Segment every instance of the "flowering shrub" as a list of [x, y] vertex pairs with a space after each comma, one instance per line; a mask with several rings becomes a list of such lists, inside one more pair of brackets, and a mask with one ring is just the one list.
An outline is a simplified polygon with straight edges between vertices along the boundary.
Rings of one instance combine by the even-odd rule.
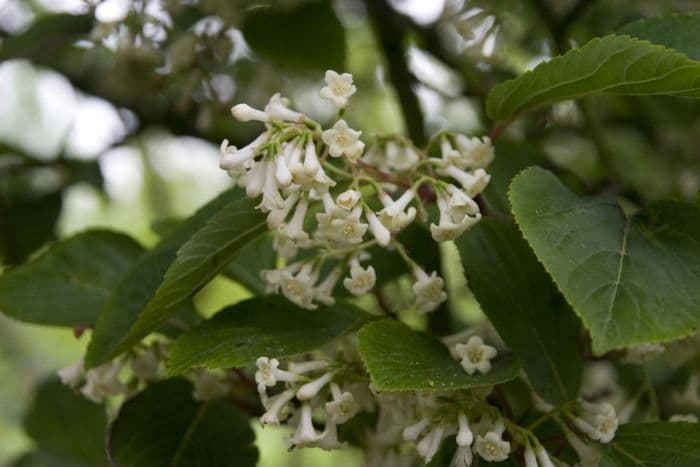
[[[565, 165], [568, 146], [549, 159], [536, 156], [526, 137], [575, 122], [566, 132], [587, 135], [605, 158], [612, 138], [591, 115], [592, 97], [653, 96], [700, 97], [700, 66], [696, 44], [672, 30], [676, 22], [698, 24], [698, 15], [661, 16], [628, 25], [618, 33], [593, 39], [488, 88], [483, 99], [491, 130], [465, 133], [443, 129], [424, 139], [424, 121], [411, 125], [412, 87], [396, 76], [410, 75], [403, 56], [391, 54], [401, 27], [376, 19], [393, 11], [385, 1], [367, 2], [393, 83], [399, 91], [409, 135], [362, 132], [350, 112], [365, 90], [348, 71], [330, 69], [314, 94], [332, 109], [332, 117], [315, 119], [278, 92], [259, 108], [239, 101], [230, 110], [236, 122], [230, 133], [257, 131], [242, 143], [221, 142], [219, 166], [232, 179], [231, 187], [167, 231], [153, 248], [145, 249], [127, 235], [95, 228], [60, 241], [0, 275], [0, 310], [18, 320], [73, 328], [78, 337], [89, 329], [90, 339], [84, 358], [57, 372], [62, 385], [49, 381], [40, 388], [26, 427], [37, 442], [37, 458], [86, 461], [62, 444], [50, 442], [33, 420], [49, 417], [46, 426], [59, 427], [49, 406], [59, 405], [72, 421], [65, 430], [74, 439], [105, 440], [109, 465], [143, 467], [167, 465], [250, 466], [259, 458], [252, 426], [278, 426], [290, 449], [361, 449], [366, 466], [465, 466], [501, 465], [604, 467], [650, 466], [697, 467], [700, 456], [698, 337], [700, 322], [700, 211], [693, 199], [655, 201], [623, 165], [610, 162], [605, 176], [593, 177], [585, 167]], [[204, 319], [192, 301], [197, 293], [221, 273], [247, 288], [250, 295]], [[482, 35], [482, 56], [502, 34], [486, 21], [471, 31]], [[276, 48], [255, 44], [260, 30], [248, 27], [246, 36], [261, 56], [276, 56]], [[313, 5], [287, 5], [289, 16], [333, 11]], [[284, 35], [275, 17], [263, 8], [254, 20]], [[206, 21], [192, 30], [198, 39], [216, 37], [217, 25]], [[462, 275], [475, 302], [468, 308]], [[446, 8], [444, 21], [462, 35]], [[168, 41], [153, 39], [153, 53]], [[463, 21], [483, 16], [479, 8]], [[493, 71], [487, 59], [477, 69]], [[461, 38], [464, 49], [476, 40]]]

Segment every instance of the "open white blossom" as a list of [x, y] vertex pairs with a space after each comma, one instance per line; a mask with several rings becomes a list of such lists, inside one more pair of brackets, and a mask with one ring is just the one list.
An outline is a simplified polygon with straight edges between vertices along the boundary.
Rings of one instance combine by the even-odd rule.
[[444, 281], [434, 270], [429, 276], [422, 268], [416, 267], [413, 270], [416, 282], [411, 286], [416, 298], [415, 306], [417, 310], [422, 313], [434, 311], [439, 305], [447, 299], [447, 295], [444, 290]]
[[356, 88], [353, 84], [353, 76], [349, 73], [345, 73], [339, 74], [332, 70], [327, 70], [325, 76], [325, 82], [328, 84], [320, 90], [320, 95], [321, 97], [334, 103], [340, 110], [347, 106], [349, 97], [350, 97], [356, 92]]
[[480, 137], [468, 137], [458, 133], [455, 137], [455, 141], [462, 156], [456, 165], [461, 168], [485, 168], [494, 160], [494, 149], [491, 140], [488, 136]]
[[455, 347], [455, 352], [461, 360], [461, 365], [468, 374], [472, 375], [477, 372], [484, 374], [489, 372], [491, 368], [491, 360], [496, 357], [497, 351], [494, 347], [484, 344], [483, 339], [478, 336], [471, 336], [466, 344], [457, 344]]
[[361, 199], [361, 194], [358, 190], [350, 189], [338, 195], [336, 199], [337, 206], [349, 211], [353, 209]]
[[326, 411], [331, 420], [336, 424], [342, 424], [346, 422], [351, 418], [354, 417], [358, 410], [353, 394], [349, 392], [341, 392], [339, 387], [335, 383], [331, 383], [331, 392], [333, 397], [332, 401], [325, 404]]
[[506, 460], [510, 453], [510, 443], [502, 439], [502, 433], [495, 431], [489, 431], [484, 436], [478, 435], [475, 444], [475, 449], [481, 458], [489, 462], [500, 462]]
[[312, 303], [314, 296], [314, 285], [318, 277], [318, 272], [313, 270], [313, 265], [309, 263], [305, 263], [295, 275], [287, 271], [282, 271], [280, 281], [280, 288], [284, 296], [292, 302], [303, 308], [312, 309], [318, 307]]
[[318, 435], [313, 427], [311, 406], [308, 403], [304, 403], [301, 408], [301, 413], [296, 431], [289, 441], [292, 446], [301, 447], [314, 445], [318, 438]]
[[279, 369], [279, 360], [262, 356], [256, 359], [256, 363], [257, 370], [255, 373], [255, 380], [258, 385], [259, 392], [263, 392], [265, 387], [271, 387], [276, 385], [278, 381], [291, 382], [299, 379], [298, 375]]
[[322, 134], [322, 138], [329, 148], [329, 154], [336, 158], [344, 156], [352, 162], [356, 162], [360, 157], [364, 149], [364, 143], [359, 138], [362, 132], [351, 129], [345, 121], [341, 119], [336, 122], [332, 129], [325, 130]]
[[357, 258], [353, 258], [351, 262], [350, 277], [346, 277], [343, 282], [346, 289], [354, 295], [361, 295], [367, 292], [373, 288], [376, 280], [376, 276], [374, 268], [370, 265], [366, 269], [361, 266]]

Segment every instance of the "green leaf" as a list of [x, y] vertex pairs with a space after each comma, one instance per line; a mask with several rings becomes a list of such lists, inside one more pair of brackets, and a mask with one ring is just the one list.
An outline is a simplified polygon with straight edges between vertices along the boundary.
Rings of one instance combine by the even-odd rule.
[[684, 55], [661, 46], [627, 36], [607, 36], [603, 38], [595, 38], [580, 48], [571, 50], [564, 55], [557, 57], [514, 79], [501, 83], [492, 89], [487, 100], [487, 113], [493, 120], [506, 121], [528, 110], [563, 100], [580, 98], [585, 96], [604, 93], [627, 95], [647, 95], [662, 94], [691, 97], [700, 97], [700, 63], [690, 59]]
[[254, 435], [247, 417], [224, 399], [202, 403], [193, 400], [191, 395], [193, 389], [190, 383], [181, 379], [172, 379], [154, 384], [124, 404], [110, 430], [108, 452], [112, 464], [122, 467], [186, 467], [195, 466], [242, 467], [255, 466], [258, 456], [257, 449], [254, 445]]
[[54, 378], [41, 384], [23, 422], [26, 433], [33, 439], [39, 451], [34, 457], [43, 461], [38, 465], [56, 466], [91, 467], [107, 466], [105, 451], [107, 418], [103, 406], [92, 403]]
[[104, 230], [90, 230], [55, 244], [33, 261], [10, 270], [0, 276], [0, 311], [14, 318], [24, 321], [43, 324], [67, 326], [90, 325], [95, 322], [101, 306], [107, 299], [118, 281], [124, 276], [144, 249], [127, 235]]
[[222, 271], [224, 275], [234, 280], [245, 287], [255, 295], [264, 295], [266, 288], [266, 284], [260, 276], [260, 271], [267, 269], [274, 269], [276, 265], [277, 255], [272, 245], [272, 235], [264, 234], [259, 236], [240, 249], [231, 262]]
[[[210, 245], [202, 242], [209, 239], [215, 224], [202, 228], [209, 219], [225, 217], [226, 211], [238, 213], [240, 208], [247, 202], [238, 189], [231, 189], [211, 201], [183, 223], [151, 250], [142, 255], [126, 276], [118, 284], [110, 297], [101, 309], [86, 356], [86, 367], [94, 367], [121, 353], [160, 324], [179, 309], [186, 305], [186, 301], [206, 282], [204, 278], [216, 273], [215, 269], [225, 264], [222, 254], [250, 239], [249, 223], [256, 215], [252, 208], [247, 214], [248, 218], [230, 218], [231, 223], [223, 227], [219, 234], [220, 245]], [[172, 283], [176, 279], [183, 281], [180, 285]], [[188, 242], [192, 243], [187, 248], [182, 245]], [[202, 229], [200, 237], [194, 235]], [[178, 250], [182, 247], [179, 257]]]
[[653, 17], [637, 20], [618, 29], [615, 33], [621, 35], [627, 35], [652, 42], [678, 51], [695, 60], [700, 60], [700, 38], [696, 32], [700, 26], [700, 13], [696, 12], [687, 13]]
[[357, 328], [371, 317], [359, 309], [346, 303], [312, 310], [305, 310], [280, 299], [257, 297], [226, 308], [190, 332], [177, 339], [172, 346], [168, 370], [174, 374], [180, 373], [193, 366], [203, 366], [211, 368], [228, 367], [240, 367], [253, 363], [257, 357], [264, 356], [279, 358], [295, 355], [316, 349], [333, 339]]
[[582, 361], [580, 345], [581, 327], [579, 321], [518, 231], [514, 224], [492, 219], [486, 219], [456, 240], [469, 285], [481, 307], [504, 341], [522, 361], [531, 383], [538, 394], [547, 401], [557, 405], [576, 398], [581, 381]]
[[516, 377], [520, 368], [520, 362], [516, 359], [508, 356], [502, 357], [495, 361], [491, 371], [486, 374], [468, 375], [457, 360], [453, 359], [447, 347], [434, 337], [412, 330], [402, 323], [394, 320], [381, 320], [365, 325], [359, 332], [359, 351], [362, 359], [370, 374], [373, 383], [378, 390], [395, 391], [413, 390], [420, 391], [436, 391], [466, 389], [485, 387], [505, 382]]
[[695, 331], [700, 323], [700, 212], [695, 205], [679, 202], [655, 202], [635, 216], [627, 215], [614, 200], [600, 197], [590, 198], [579, 197], [570, 191], [551, 173], [539, 168], [530, 168], [518, 175], [512, 184], [510, 196], [515, 217], [524, 235], [564, 295], [590, 331], [595, 354], [602, 354], [610, 350], [647, 342], [665, 341], [688, 335]]
[[648, 423], [627, 424], [620, 426], [613, 441], [609, 444], [599, 445], [604, 455], [600, 467], [697, 467], [700, 463], [700, 426], [696, 423], [681, 423], [657, 422]]
[[277, 65], [288, 68], [306, 70], [322, 70], [329, 69], [342, 70], [345, 66], [345, 58], [346, 48], [344, 30], [329, 1], [312, 1], [303, 3], [291, 9], [275, 7], [263, 7], [252, 10], [245, 18], [242, 28], [243, 35], [253, 51]]

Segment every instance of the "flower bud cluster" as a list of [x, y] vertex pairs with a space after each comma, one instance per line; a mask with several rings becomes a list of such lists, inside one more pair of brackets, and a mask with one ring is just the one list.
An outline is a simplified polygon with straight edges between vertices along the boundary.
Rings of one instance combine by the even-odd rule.
[[334, 291], [340, 283], [353, 295], [361, 295], [371, 291], [377, 280], [369, 249], [376, 246], [398, 251], [414, 277], [415, 308], [423, 313], [435, 310], [446, 298], [443, 279], [434, 271], [426, 271], [410, 257], [397, 236], [414, 221], [430, 222], [426, 204], [436, 202], [439, 214], [429, 227], [433, 240], [440, 242], [455, 239], [481, 219], [480, 207], [474, 199], [488, 185], [489, 177], [485, 169], [495, 156], [489, 137], [473, 138], [445, 133], [437, 135], [428, 147], [433, 155], [419, 149], [403, 137], [380, 137], [367, 152], [360, 132], [352, 128], [340, 117], [356, 89], [351, 75], [330, 70], [326, 74], [326, 85], [320, 92], [321, 97], [333, 103], [339, 109], [339, 118], [326, 130], [317, 122], [290, 107], [290, 101], [279, 94], [273, 95], [264, 109], [256, 109], [246, 104], [238, 104], [232, 108], [232, 114], [239, 122], [256, 121], [265, 124], [265, 130], [249, 144], [241, 148], [231, 147], [226, 139], [222, 144], [220, 166], [253, 198], [261, 198], [257, 208], [267, 214], [268, 227], [275, 232], [273, 247], [286, 262], [285, 268], [261, 272], [270, 293], [280, 293], [299, 306], [310, 309], [334, 303]]

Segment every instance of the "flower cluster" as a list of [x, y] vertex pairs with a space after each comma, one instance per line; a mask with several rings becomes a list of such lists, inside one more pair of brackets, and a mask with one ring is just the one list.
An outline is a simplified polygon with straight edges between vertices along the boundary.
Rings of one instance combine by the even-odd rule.
[[[426, 271], [412, 260], [397, 236], [414, 221], [431, 222], [426, 204], [436, 202], [439, 214], [429, 226], [433, 239], [439, 242], [455, 239], [481, 219], [480, 207], [474, 199], [488, 185], [489, 177], [485, 170], [495, 155], [489, 139], [443, 133], [436, 136], [424, 152], [402, 137], [379, 137], [367, 152], [360, 132], [351, 128], [345, 120], [339, 118], [327, 129], [305, 115], [290, 108], [290, 101], [276, 93], [262, 110], [244, 104], [232, 107], [232, 114], [239, 122], [256, 121], [264, 123], [266, 129], [249, 144], [241, 148], [231, 147], [226, 139], [222, 144], [220, 166], [253, 198], [261, 198], [257, 208], [266, 213], [268, 226], [275, 234], [273, 248], [287, 262], [283, 268], [261, 272], [270, 293], [280, 293], [299, 306], [310, 309], [334, 303], [334, 291], [339, 282], [353, 295], [361, 295], [371, 291], [377, 280], [371, 254], [372, 248], [384, 248], [397, 251], [414, 276], [415, 309], [423, 313], [435, 310], [446, 298], [443, 279], [434, 271]], [[320, 90], [321, 97], [330, 101], [339, 109], [339, 117], [356, 91], [351, 74], [326, 72], [326, 86]]]

